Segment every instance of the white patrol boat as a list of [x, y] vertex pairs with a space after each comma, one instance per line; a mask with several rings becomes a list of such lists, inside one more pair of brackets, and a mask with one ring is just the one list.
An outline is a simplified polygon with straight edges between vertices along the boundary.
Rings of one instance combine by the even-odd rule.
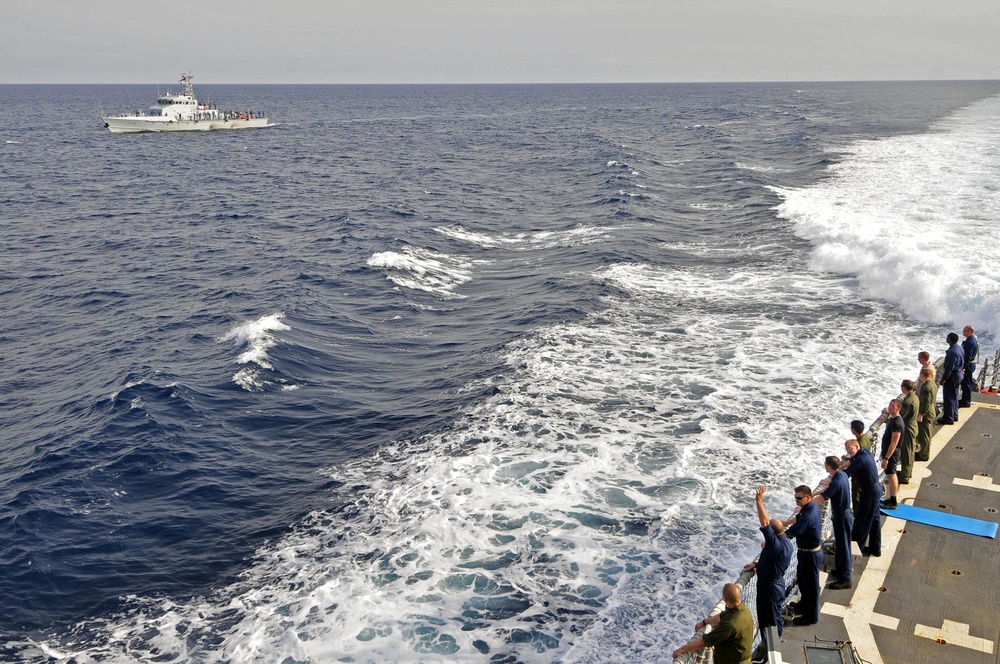
[[146, 111], [139, 111], [101, 117], [104, 123], [111, 133], [127, 133], [173, 131], [203, 131], [219, 129], [238, 129], [268, 127], [268, 117], [262, 113], [249, 110], [220, 110], [212, 103], [204, 104], [195, 99], [192, 83], [193, 76], [189, 73], [181, 75], [180, 82], [184, 87], [182, 92], [173, 95], [169, 90], [157, 99], [157, 104]]

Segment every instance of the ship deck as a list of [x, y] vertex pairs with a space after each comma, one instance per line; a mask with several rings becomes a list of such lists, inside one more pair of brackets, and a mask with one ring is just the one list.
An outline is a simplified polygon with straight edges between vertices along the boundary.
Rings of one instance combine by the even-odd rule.
[[[958, 662], [969, 664], [1000, 662], [1000, 540], [906, 521], [882, 513], [883, 552], [881, 557], [862, 557], [854, 544], [854, 588], [849, 590], [827, 590], [827, 574], [821, 574], [820, 621], [808, 627], [787, 624], [780, 645], [782, 663], [853, 662], [852, 654], [871, 664], [888, 663]], [[939, 426], [933, 439], [930, 462], [917, 462], [909, 484], [900, 486], [898, 502], [995, 523], [1000, 517], [1000, 399], [995, 395], [976, 395], [973, 407], [959, 410], [960, 422], [951, 426]], [[854, 653], [840, 654], [853, 646]]]

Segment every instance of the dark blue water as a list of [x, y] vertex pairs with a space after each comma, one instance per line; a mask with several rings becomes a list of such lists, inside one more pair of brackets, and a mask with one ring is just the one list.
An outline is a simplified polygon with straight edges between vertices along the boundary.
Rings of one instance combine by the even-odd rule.
[[[263, 130], [182, 134], [110, 135], [99, 114], [149, 105], [156, 86], [0, 86], [0, 459], [0, 633], [7, 642], [0, 659], [48, 661], [70, 654], [136, 662], [165, 653], [184, 661], [309, 661], [511, 657], [584, 661], [609, 646], [623, 658], [643, 639], [632, 626], [608, 637], [632, 595], [624, 589], [691, 546], [658, 534], [685, 499], [699, 503], [707, 490], [685, 480], [685, 443], [715, 435], [743, 446], [759, 421], [794, 421], [794, 413], [728, 413], [704, 400], [733, 381], [712, 376], [739, 359], [758, 317], [818, 341], [880, 321], [914, 344], [937, 337], [945, 323], [857, 285], [850, 273], [825, 275], [808, 267], [813, 244], [776, 211], [784, 192], [822, 185], [850, 146], [872, 139], [940, 132], [935, 123], [1000, 92], [1000, 83], [521, 86], [199, 86], [203, 101], [266, 110], [275, 126]], [[334, 618], [308, 639], [301, 626], [325, 622], [290, 609], [290, 627], [276, 628], [247, 607], [290, 606], [300, 590], [331, 578], [379, 582], [334, 585], [324, 606], [379, 604], [390, 614], [349, 629]], [[408, 578], [397, 556], [406, 519], [385, 517], [402, 502], [449, 516], [410, 543], [423, 568]], [[677, 590], [678, 624], [732, 567], [710, 555]], [[448, 560], [476, 560], [477, 540], [500, 551], [452, 599]], [[557, 597], [568, 598], [562, 627], [519, 631], [510, 627]], [[455, 470], [434, 479], [442, 461], [414, 470], [421, 458], [478, 459], [486, 443], [492, 471]], [[485, 494], [505, 495], [502, 529], [464, 500], [486, 485]], [[564, 509], [581, 540], [567, 548], [550, 534], [563, 527], [536, 516]], [[402, 601], [428, 606], [423, 627], [388, 626]], [[473, 543], [424, 552], [418, 544], [453, 530]], [[610, 539], [588, 577], [586, 532]], [[736, 380], [755, 390], [783, 381], [746, 368]], [[530, 591], [507, 575], [543, 578], [542, 566], [562, 581]], [[427, 590], [422, 600], [377, 594], [402, 583]], [[157, 627], [158, 641], [137, 615], [176, 616]], [[710, 462], [722, 476], [748, 460], [726, 457]], [[623, 269], [670, 274], [657, 282], [622, 276]], [[310, 562], [265, 563], [294, 549]], [[481, 478], [490, 477], [450, 493], [448, 478]], [[349, 565], [328, 558], [353, 541]], [[795, 293], [804, 281], [786, 274], [816, 275], [817, 285]], [[225, 616], [198, 624], [206, 603]], [[559, 507], [522, 501], [559, 495]], [[795, 359], [818, 353], [795, 342]], [[549, 436], [562, 442], [536, 458]], [[875, 387], [857, 398], [879, 401]], [[522, 531], [528, 521], [548, 533]]]

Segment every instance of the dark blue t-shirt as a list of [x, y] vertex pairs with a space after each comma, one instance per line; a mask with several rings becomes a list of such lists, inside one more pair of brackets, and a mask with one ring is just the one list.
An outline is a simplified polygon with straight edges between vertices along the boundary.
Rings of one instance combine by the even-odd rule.
[[838, 470], [832, 477], [830, 483], [827, 487], [821, 494], [824, 498], [830, 502], [831, 509], [834, 516], [842, 516], [851, 509], [851, 492], [847, 475], [843, 472]]
[[843, 472], [848, 476], [855, 478], [859, 486], [862, 490], [866, 490], [878, 484], [879, 478], [878, 470], [873, 457], [867, 449], [861, 448], [857, 454], [851, 459], [850, 464]]
[[821, 517], [819, 508], [813, 502], [808, 502], [801, 510], [796, 518], [796, 522], [789, 527], [786, 531], [789, 537], [795, 537], [799, 550], [809, 550], [818, 548], [822, 542]]
[[791, 541], [783, 535], [777, 536], [769, 525], [760, 528], [765, 540], [763, 548], [756, 565], [758, 580], [767, 583], [783, 579], [790, 563], [794, 547]]

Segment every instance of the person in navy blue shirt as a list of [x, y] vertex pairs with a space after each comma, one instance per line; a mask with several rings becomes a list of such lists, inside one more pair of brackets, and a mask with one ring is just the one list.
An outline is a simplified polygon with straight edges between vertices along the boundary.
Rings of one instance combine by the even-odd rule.
[[828, 456], [825, 460], [825, 468], [830, 476], [829, 484], [813, 500], [818, 506], [825, 500], [830, 501], [831, 520], [836, 546], [835, 560], [836, 568], [834, 572], [835, 579], [828, 587], [835, 590], [852, 588], [852, 569], [851, 538], [854, 521], [854, 517], [851, 507], [851, 492], [848, 476], [840, 470], [841, 460], [835, 456]]
[[881, 556], [881, 527], [879, 503], [882, 493], [878, 470], [874, 458], [869, 450], [861, 447], [858, 441], [852, 438], [844, 442], [848, 460], [840, 468], [849, 477], [853, 479], [860, 489], [860, 494], [852, 532], [852, 539], [858, 543], [863, 555]]
[[949, 345], [938, 383], [943, 386], [943, 412], [937, 423], [947, 425], [954, 424], [958, 419], [958, 407], [960, 386], [964, 379], [964, 369], [966, 361], [964, 351], [958, 343], [958, 335], [954, 332], [947, 334], [947, 341]]
[[822, 542], [821, 519], [820, 510], [812, 501], [811, 488], [806, 485], [801, 485], [795, 488], [795, 500], [801, 511], [790, 520], [785, 523], [787, 536], [796, 540], [797, 548], [797, 580], [800, 596], [796, 611], [800, 614], [792, 622], [796, 625], [809, 625], [817, 623], [819, 618], [819, 571], [822, 560], [821, 546]]
[[977, 363], [979, 351], [979, 343], [974, 333], [974, 329], [971, 325], [967, 325], [963, 331], [964, 340], [962, 343], [962, 347], [964, 355], [964, 377], [961, 384], [961, 396], [959, 400], [959, 407], [971, 407], [971, 396], [975, 389], [975, 371], [977, 367]]
[[785, 574], [790, 564], [793, 551], [793, 544], [785, 535], [785, 527], [780, 520], [770, 518], [763, 504], [763, 497], [767, 488], [763, 486], [758, 486], [755, 498], [760, 527], [764, 540], [761, 553], [755, 563], [748, 564], [744, 569], [756, 569], [757, 589], [756, 600], [757, 624], [761, 631], [762, 643], [764, 639], [764, 629], [769, 626], [775, 626], [779, 637], [783, 632], [783, 620], [782, 611], [785, 599]]

